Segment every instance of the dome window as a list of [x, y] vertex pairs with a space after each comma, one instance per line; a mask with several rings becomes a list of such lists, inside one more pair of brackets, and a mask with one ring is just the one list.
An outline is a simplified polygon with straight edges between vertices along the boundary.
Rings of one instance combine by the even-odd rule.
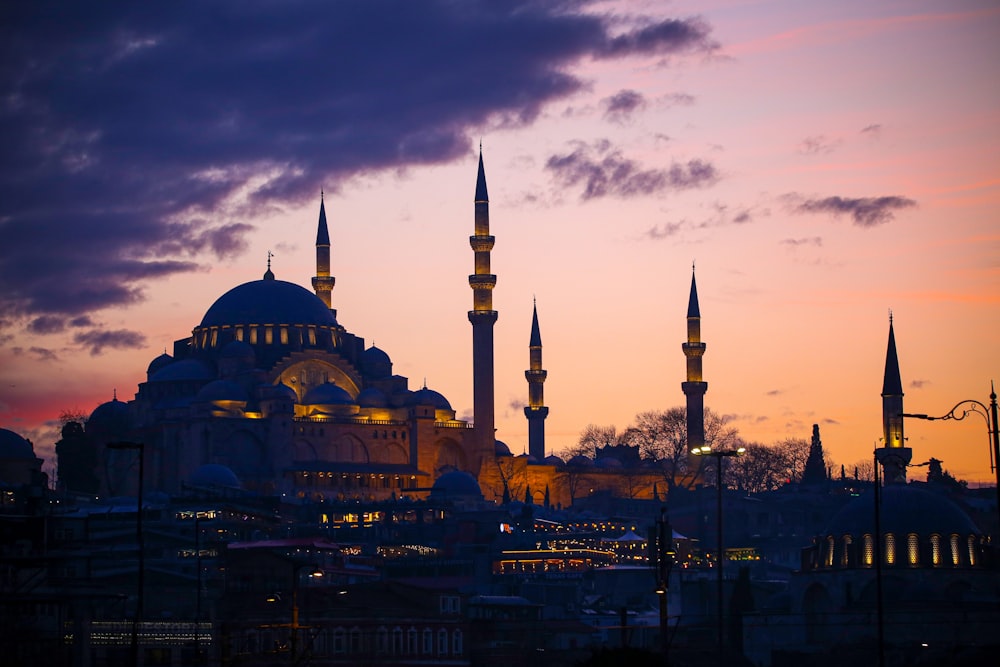
[[310, 345], [315, 346], [316, 344], [316, 332], [315, 328], [311, 327], [308, 330], [308, 339]]
[[211, 347], [217, 347], [218, 343], [218, 329], [213, 328], [211, 332]]
[[289, 341], [288, 331], [287, 327], [280, 327], [280, 340], [282, 345], [287, 345]]
[[272, 345], [274, 340], [274, 334], [273, 327], [267, 326], [265, 329], [265, 345]]
[[957, 567], [961, 564], [961, 561], [959, 545], [959, 536], [956, 534], [952, 534], [950, 538], [951, 553], [953, 565]]
[[874, 562], [874, 546], [872, 534], [865, 534], [863, 537], [863, 563], [865, 567], [871, 567]]
[[907, 558], [909, 565], [914, 566], [919, 565], [919, 539], [917, 534], [913, 533], [909, 533], [907, 537]]
[[974, 535], [970, 535], [968, 538], [968, 548], [969, 562], [970, 566], [974, 566], [977, 564], [976, 543], [976, 539]]
[[885, 564], [892, 565], [896, 564], [896, 546], [895, 535], [892, 533], [885, 533]]
[[250, 343], [255, 346], [258, 342], [258, 328], [254, 326], [250, 328]]
[[244, 329], [241, 327], [236, 327], [234, 331], [235, 331], [235, 338], [237, 341], [244, 342]]
[[852, 537], [849, 535], [845, 535], [842, 542], [843, 544], [840, 562], [841, 566], [845, 568], [850, 566], [852, 558], [850, 558], [852, 546]]
[[934, 567], [940, 567], [942, 563], [941, 554], [941, 539], [939, 534], [932, 534], [930, 538], [931, 550], [931, 562]]
[[824, 562], [825, 567], [832, 568], [834, 561], [835, 541], [832, 536], [827, 536], [826, 551]]

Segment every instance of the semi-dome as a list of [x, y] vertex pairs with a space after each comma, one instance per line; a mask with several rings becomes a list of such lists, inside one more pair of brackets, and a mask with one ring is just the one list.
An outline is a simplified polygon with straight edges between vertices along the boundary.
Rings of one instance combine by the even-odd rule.
[[388, 399], [382, 391], [375, 387], [368, 387], [360, 392], [356, 399], [357, 404], [363, 408], [384, 408], [388, 406]]
[[247, 393], [241, 385], [233, 381], [220, 379], [207, 384], [198, 391], [195, 400], [199, 402], [231, 401], [246, 402], [248, 399]]
[[174, 358], [170, 355], [164, 352], [151, 361], [147, 369], [147, 377], [151, 377], [158, 371], [170, 364], [174, 362]]
[[432, 499], [482, 498], [481, 488], [476, 480], [469, 472], [454, 470], [441, 475], [434, 483], [430, 494]]
[[499, 440], [495, 440], [495, 456], [501, 456], [506, 457], [513, 456], [508, 446], [503, 442]]
[[298, 324], [324, 326], [337, 326], [334, 316], [319, 297], [299, 285], [279, 280], [265, 279], [245, 283], [230, 290], [220, 297], [207, 311], [201, 322], [200, 327], [212, 327], [257, 324]]
[[238, 478], [232, 470], [225, 465], [211, 463], [200, 466], [192, 475], [190, 479], [190, 484], [194, 486], [207, 487], [216, 487], [240, 489], [241, 485]]
[[308, 391], [302, 401], [302, 405], [350, 405], [355, 403], [354, 398], [344, 389], [333, 383], [328, 382], [317, 386]]
[[157, 371], [150, 379], [151, 382], [188, 381], [197, 381], [214, 379], [215, 375], [203, 362], [195, 359], [184, 359], [170, 364]]
[[417, 391], [413, 392], [408, 402], [411, 405], [430, 405], [434, 406], [436, 410], [452, 410], [451, 406], [447, 399], [441, 394], [425, 387]]
[[29, 460], [34, 461], [35, 456], [32, 444], [27, 440], [16, 433], [7, 429], [0, 428], [0, 459], [5, 460]]
[[[982, 532], [963, 510], [945, 496], [910, 485], [891, 484], [881, 488], [880, 525], [882, 533], [930, 535], [935, 534], [945, 535], [955, 533], [965, 535], [978, 534]], [[838, 537], [844, 535], [857, 535], [874, 532], [873, 494], [869, 491], [852, 501], [835, 514], [823, 534]]]

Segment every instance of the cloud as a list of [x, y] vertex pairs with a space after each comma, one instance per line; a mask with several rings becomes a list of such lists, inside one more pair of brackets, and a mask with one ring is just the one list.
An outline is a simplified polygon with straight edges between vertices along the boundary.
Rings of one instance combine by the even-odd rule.
[[680, 222], [664, 223], [649, 228], [643, 235], [646, 238], [653, 240], [660, 240], [677, 235], [684, 227], [686, 223]]
[[588, 4], [543, 0], [468, 0], [457, 5], [450, 0], [371, 0], [364, 2], [214, 2], [212, 12], [194, 4], [104, 2], [99, 5], [60, 4], [56, 22], [49, 2], [27, 3], [5, 12], [0, 27], [0, 231], [5, 247], [0, 259], [0, 322], [17, 327], [43, 316], [80, 318], [110, 307], [126, 307], [142, 301], [151, 280], [199, 270], [214, 260], [245, 252], [256, 219], [278, 206], [313, 198], [321, 185], [360, 174], [456, 160], [469, 154], [471, 134], [491, 128], [531, 124], [546, 106], [569, 97], [589, 85], [574, 66], [595, 59], [673, 56], [712, 52], [716, 46], [703, 19], [588, 13]]
[[807, 137], [800, 142], [798, 152], [809, 155], [813, 155], [830, 153], [840, 145], [841, 141], [837, 139], [830, 139], [823, 135], [816, 135]]
[[605, 110], [604, 115], [605, 119], [609, 120], [616, 123], [624, 123], [631, 117], [634, 112], [642, 110], [646, 105], [645, 97], [640, 93], [634, 90], [622, 90], [614, 95], [602, 100], [601, 103]]
[[794, 193], [784, 196], [785, 201], [791, 204], [793, 212], [802, 213], [829, 213], [837, 217], [845, 214], [851, 217], [854, 225], [865, 228], [872, 227], [892, 221], [897, 211], [917, 206], [916, 201], [902, 196], [889, 196], [852, 198], [836, 196], [816, 199], [804, 198]]
[[86, 332], [81, 332], [74, 335], [73, 339], [75, 343], [88, 347], [92, 356], [99, 356], [106, 348], [117, 349], [141, 349], [145, 347], [146, 339], [144, 335], [138, 332], [126, 330], [109, 331], [105, 330], [93, 330]]
[[771, 397], [783, 395], [785, 393], [784, 390], [778, 389], [774, 389], [766, 392], [765, 393], [766, 396], [771, 396]]
[[37, 361], [58, 361], [58, 356], [54, 351], [46, 348], [31, 346], [28, 351]]
[[26, 327], [29, 333], [41, 335], [59, 333], [65, 330], [66, 326], [66, 322], [65, 318], [55, 316], [47, 315], [33, 319]]
[[797, 247], [806, 245], [810, 245], [818, 247], [822, 247], [823, 243], [822, 238], [817, 236], [818, 237], [796, 238], [797, 239], [790, 238], [781, 240], [779, 244], [787, 245], [793, 247]]
[[930, 384], [930, 381], [926, 380], [917, 379], [913, 380], [909, 383], [911, 388], [917, 389], [921, 389]]
[[866, 134], [877, 137], [880, 136], [882, 129], [882, 124], [870, 124], [861, 129], [859, 133]]
[[719, 177], [712, 163], [693, 158], [686, 163], [673, 163], [668, 169], [644, 169], [636, 162], [626, 157], [606, 140], [598, 140], [589, 145], [582, 142], [574, 142], [572, 151], [565, 154], [549, 156], [545, 168], [552, 172], [558, 184], [564, 187], [583, 186], [581, 198], [585, 200], [610, 196], [624, 198], [654, 194], [666, 191], [701, 187], [714, 183]]

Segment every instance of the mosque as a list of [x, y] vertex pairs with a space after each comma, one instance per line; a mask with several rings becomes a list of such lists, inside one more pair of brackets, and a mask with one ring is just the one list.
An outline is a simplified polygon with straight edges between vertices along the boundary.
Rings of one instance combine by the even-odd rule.
[[[263, 494], [283, 494], [309, 498], [378, 500], [398, 496], [422, 497], [442, 474], [458, 470], [477, 478], [488, 501], [507, 497], [572, 505], [575, 485], [617, 494], [622, 483], [621, 462], [611, 456], [575, 463], [569, 475], [562, 459], [545, 452], [545, 422], [549, 409], [544, 405], [542, 347], [537, 308], [533, 311], [528, 354], [527, 452], [515, 458], [495, 434], [493, 329], [498, 317], [491, 300], [497, 277], [491, 272], [490, 255], [496, 239], [490, 233], [489, 202], [483, 158], [480, 152], [474, 202], [474, 229], [469, 241], [474, 254], [474, 272], [468, 278], [474, 305], [468, 313], [473, 339], [473, 422], [458, 419], [447, 398], [428, 387], [411, 388], [406, 377], [394, 374], [390, 356], [340, 324], [332, 304], [331, 243], [324, 203], [321, 196], [316, 239], [316, 271], [311, 290], [277, 278], [269, 263], [263, 278], [236, 286], [217, 299], [188, 336], [174, 342], [172, 351], [152, 360], [133, 400], [114, 399], [97, 407], [86, 422], [86, 435], [96, 450], [95, 493], [115, 495], [134, 494], [136, 450], [107, 448], [110, 442], [142, 443], [145, 489], [176, 494], [195, 478], [218, 476], [217, 483]], [[702, 436], [701, 399], [708, 384], [702, 382], [698, 302], [692, 275], [687, 341], [688, 379], [682, 386], [688, 399], [689, 430], [694, 442]], [[627, 479], [630, 498], [654, 498], [657, 472], [651, 469]]]

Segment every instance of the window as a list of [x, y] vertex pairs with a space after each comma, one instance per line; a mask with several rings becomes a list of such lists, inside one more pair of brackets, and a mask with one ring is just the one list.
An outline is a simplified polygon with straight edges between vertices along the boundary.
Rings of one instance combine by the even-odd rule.
[[460, 656], [463, 651], [463, 635], [461, 629], [457, 629], [453, 631], [452, 640], [452, 651], [453, 655]]
[[344, 653], [346, 650], [345, 634], [343, 628], [336, 628], [333, 633], [333, 649], [334, 653]]
[[258, 327], [250, 327], [250, 344], [256, 345], [258, 341]]
[[893, 533], [887, 533], [885, 536], [885, 563], [891, 565], [896, 563], [896, 548], [895, 537]]
[[910, 533], [907, 537], [907, 560], [910, 565], [919, 565], [919, 540], [918, 535], [914, 533]]
[[841, 567], [851, 567], [851, 560], [852, 537], [846, 534], [843, 538], [843, 547], [840, 561]]
[[959, 537], [956, 533], [950, 536], [950, 542], [953, 565], [957, 566], [961, 565], [960, 564]]
[[287, 327], [280, 327], [280, 338], [281, 344], [286, 345], [288, 344], [289, 338], [288, 331]]
[[407, 632], [407, 643], [406, 654], [415, 655], [418, 653], [418, 634], [415, 628], [411, 627]]
[[825, 566], [829, 568], [833, 566], [834, 559], [835, 541], [832, 536], [828, 536], [826, 543], [826, 552], [825, 556], [824, 561]]
[[360, 653], [362, 650], [362, 637], [360, 629], [356, 627], [353, 627], [350, 632], [349, 644], [351, 653]]
[[273, 344], [274, 337], [273, 336], [273, 327], [267, 326], [269, 327], [265, 327], [265, 344], [269, 345]]
[[376, 652], [381, 653], [386, 653], [388, 650], [388, 630], [384, 627], [379, 627], [376, 632]]
[[874, 549], [873, 538], [871, 534], [865, 534], [863, 537], [863, 563], [865, 567], [871, 567], [874, 562]]
[[392, 652], [396, 655], [402, 654], [403, 650], [403, 633], [401, 627], [395, 627], [392, 632]]
[[433, 634], [432, 629], [426, 628], [423, 632], [423, 643], [422, 652], [427, 655], [433, 654]]
[[438, 655], [448, 655], [448, 632], [444, 629], [440, 629], [438, 633]]
[[970, 535], [968, 539], [968, 545], [969, 563], [971, 566], [975, 566], [977, 562], [976, 545], [976, 539], [974, 535]]
[[931, 548], [931, 560], [933, 566], [938, 567], [941, 565], [941, 542], [940, 535], [936, 534], [932, 534], [930, 538]]

